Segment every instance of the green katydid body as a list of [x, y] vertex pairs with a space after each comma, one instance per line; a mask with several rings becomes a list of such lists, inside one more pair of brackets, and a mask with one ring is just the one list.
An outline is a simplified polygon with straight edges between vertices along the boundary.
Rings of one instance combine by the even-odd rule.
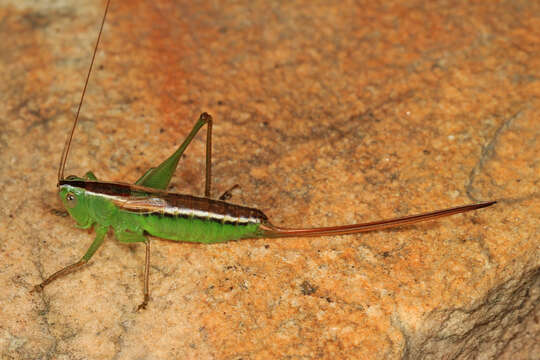
[[[367, 223], [318, 228], [285, 229], [272, 225], [264, 213], [258, 209], [232, 204], [221, 200], [224, 196], [218, 200], [210, 199], [210, 184], [211, 164], [210, 160], [212, 117], [204, 112], [186, 139], [172, 155], [158, 166], [150, 169], [133, 185], [124, 183], [98, 181], [92, 172], [88, 172], [84, 178], [73, 176], [63, 179], [63, 167], [65, 163], [65, 153], [63, 156], [59, 173], [59, 196], [70, 215], [76, 220], [79, 227], [86, 228], [95, 227], [96, 237], [80, 261], [57, 271], [33, 289], [40, 291], [50, 282], [79, 268], [88, 262], [102, 243], [109, 228], [114, 229], [115, 236], [119, 241], [127, 243], [142, 242], [146, 244], [144, 300], [138, 309], [145, 308], [149, 300], [149, 280], [150, 244], [147, 235], [175, 241], [182, 241], [208, 244], [242, 239], [266, 237], [270, 238], [283, 237], [327, 236], [351, 234], [410, 224], [490, 206], [496, 202], [480, 203], [404, 217]], [[165, 191], [183, 153], [197, 132], [205, 123], [208, 127], [207, 138], [206, 177], [205, 196], [201, 197], [172, 193]]]
[[293, 237], [344, 235], [376, 230], [409, 224], [477, 209], [488, 206], [495, 202], [489, 202], [469, 205], [410, 216], [367, 223], [318, 228], [289, 229], [276, 227], [270, 223], [266, 215], [260, 210], [208, 198], [167, 192], [137, 185], [113, 182], [102, 182], [71, 177], [59, 183], [59, 194], [67, 210], [81, 228], [88, 228], [92, 226], [113, 228], [118, 240], [124, 242], [146, 242], [145, 234], [169, 240], [210, 244], [235, 240], [266, 237]]
[[80, 227], [87, 228], [93, 225], [113, 228], [119, 241], [130, 242], [145, 241], [145, 234], [170, 240], [203, 243], [215, 243], [264, 236], [264, 231], [260, 229], [261, 224], [267, 223], [267, 218], [260, 210], [231, 204], [221, 201], [187, 195], [170, 193], [140, 186], [125, 184], [70, 179], [61, 181], [59, 195], [68, 211]]
[[[212, 119], [210, 115], [203, 113], [185, 140], [172, 155], [155, 168], [150, 168], [134, 185], [123, 183], [98, 181], [92, 172], [88, 172], [84, 178], [72, 176], [64, 178], [64, 170], [68, 153], [94, 60], [110, 1], [108, 0], [92, 59], [73, 126], [62, 153], [58, 174], [59, 195], [67, 210], [81, 228], [95, 227], [96, 236], [89, 248], [80, 260], [56, 272], [34, 287], [35, 291], [41, 291], [48, 284], [58, 278], [74, 271], [86, 264], [100, 246], [110, 228], [114, 229], [115, 237], [122, 242], [143, 242], [146, 246], [146, 256], [144, 278], [144, 301], [138, 308], [145, 308], [149, 300], [149, 285], [150, 244], [147, 235], [175, 241], [183, 241], [209, 244], [251, 238], [261, 238], [321, 236], [343, 235], [389, 228], [438, 218], [490, 206], [496, 202], [488, 202], [468, 205], [416, 215], [368, 223], [319, 228], [286, 229], [273, 226], [261, 210], [233, 204], [223, 201], [228, 191], [217, 200], [211, 199], [211, 141]], [[183, 153], [201, 127], [207, 124], [205, 195], [201, 197], [167, 192], [166, 189]]]

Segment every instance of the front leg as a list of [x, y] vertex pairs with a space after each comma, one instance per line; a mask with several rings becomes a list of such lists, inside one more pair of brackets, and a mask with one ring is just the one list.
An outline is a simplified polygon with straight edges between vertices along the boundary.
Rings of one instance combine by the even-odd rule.
[[92, 171], [88, 171], [85, 175], [85, 179], [95, 181], [97, 181], [97, 177], [95, 175]]
[[96, 236], [94, 240], [83, 257], [77, 262], [67, 266], [60, 270], [54, 273], [42, 282], [34, 287], [30, 292], [41, 292], [46, 285], [59, 278], [75, 271], [85, 265], [90, 259], [101, 245], [107, 232], [108, 227], [104, 226], [98, 226], [96, 230]]

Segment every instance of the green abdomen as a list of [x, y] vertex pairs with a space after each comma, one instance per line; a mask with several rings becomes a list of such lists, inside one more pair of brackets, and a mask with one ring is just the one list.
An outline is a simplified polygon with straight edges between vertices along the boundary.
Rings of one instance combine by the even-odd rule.
[[148, 233], [153, 236], [171, 240], [204, 243], [212, 243], [223, 242], [248, 238], [255, 238], [260, 236], [259, 223], [225, 223], [218, 220], [193, 217], [187, 217], [158, 214], [139, 214], [140, 226]]

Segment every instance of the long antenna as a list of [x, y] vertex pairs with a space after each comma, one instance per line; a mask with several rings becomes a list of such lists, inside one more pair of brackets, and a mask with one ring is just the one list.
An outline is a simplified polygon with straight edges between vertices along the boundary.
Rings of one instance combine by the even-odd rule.
[[106, 6], [104, 14], [97, 39], [94, 50], [90, 66], [87, 74], [86, 79], [76, 114], [72, 129], [63, 149], [59, 167], [58, 172], [58, 183], [64, 179], [64, 171], [66, 162], [74, 132], [78, 121], [80, 112], [84, 98], [90, 76], [94, 62], [96, 54], [100, 40], [106, 17], [109, 8], [110, 0], [107, 0]]

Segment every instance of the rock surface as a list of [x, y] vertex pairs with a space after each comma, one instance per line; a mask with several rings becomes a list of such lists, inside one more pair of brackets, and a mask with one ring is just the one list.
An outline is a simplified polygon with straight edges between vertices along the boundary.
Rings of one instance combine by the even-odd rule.
[[[79, 99], [104, 5], [103, 1], [66, 1], [44, 2], [7, 0], [0, 3], [0, 159], [1, 165], [0, 250], [0, 353], [2, 358], [101, 359], [282, 359], [537, 359], [540, 352], [540, 161], [540, 76], [540, 2], [384, 2], [342, 2], [339, 6], [309, 1], [286, 2], [256, 1], [235, 2], [225, 6], [221, 2], [113, 1], [68, 162], [67, 174], [94, 171], [100, 179], [131, 181], [174, 151], [203, 110], [214, 115], [214, 196], [238, 183], [232, 202], [261, 208], [277, 226], [321, 226], [377, 220], [492, 199], [500, 201], [493, 207], [428, 223], [354, 236], [276, 240], [263, 239], [212, 245], [196, 245], [152, 239], [151, 300], [147, 311], [133, 312], [142, 297], [144, 246], [119, 244], [111, 234], [86, 268], [55, 282], [38, 295], [28, 291], [53, 272], [81, 258], [95, 233], [76, 228], [56, 197], [57, 163]], [[201, 195], [203, 187], [204, 137], [200, 135], [188, 150], [173, 180], [171, 190]]]

